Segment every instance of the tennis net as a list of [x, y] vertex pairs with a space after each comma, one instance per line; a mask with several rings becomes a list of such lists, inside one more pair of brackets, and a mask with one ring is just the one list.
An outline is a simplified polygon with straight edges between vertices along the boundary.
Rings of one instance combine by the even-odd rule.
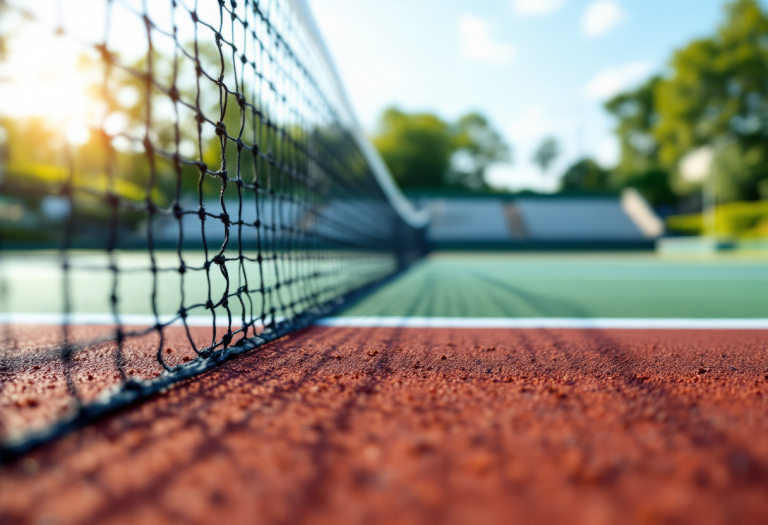
[[8, 101], [0, 115], [0, 336], [3, 384], [0, 391], [0, 433], [6, 458], [20, 453], [116, 409], [216, 366], [224, 360], [306, 326], [360, 292], [407, 266], [425, 252], [424, 230], [428, 217], [415, 211], [394, 185], [383, 163], [362, 132], [304, 0], [68, 0], [31, 2], [4, 0], [0, 4], [0, 36], [3, 44], [0, 88]]

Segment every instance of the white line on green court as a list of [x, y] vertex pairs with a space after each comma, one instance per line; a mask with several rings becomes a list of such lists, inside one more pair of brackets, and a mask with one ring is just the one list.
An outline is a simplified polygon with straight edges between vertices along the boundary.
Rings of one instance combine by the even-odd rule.
[[317, 320], [316, 325], [331, 327], [391, 327], [414, 328], [477, 328], [524, 329], [548, 328], [581, 329], [710, 329], [733, 330], [757, 330], [768, 329], [768, 319], [675, 319], [653, 318], [462, 318], [440, 317], [333, 317]]
[[[464, 318], [442, 317], [385, 317], [368, 316], [364, 317], [331, 317], [318, 320], [314, 325], [329, 327], [455, 328], [542, 329], [681, 329], [744, 330], [768, 330], [768, 319], [676, 319], [654, 318]], [[43, 325], [61, 325], [65, 323], [73, 325], [115, 325], [115, 318], [109, 314], [72, 314], [67, 318], [60, 314], [0, 314], [0, 324]], [[157, 319], [150, 315], [120, 315], [120, 324], [132, 326], [154, 326], [156, 322], [181, 326], [181, 321], [173, 316], [161, 316]], [[209, 316], [187, 316], [188, 326], [212, 326], [212, 318]], [[227, 326], [229, 320], [223, 316], [216, 316], [216, 326]], [[240, 317], [233, 317], [233, 326], [239, 326]]]

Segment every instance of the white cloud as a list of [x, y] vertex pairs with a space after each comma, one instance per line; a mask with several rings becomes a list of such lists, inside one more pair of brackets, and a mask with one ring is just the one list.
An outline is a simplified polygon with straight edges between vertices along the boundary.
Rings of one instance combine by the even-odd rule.
[[587, 8], [582, 19], [582, 30], [586, 36], [593, 38], [601, 36], [609, 31], [626, 19], [626, 13], [615, 0], [595, 0], [587, 6]]
[[556, 11], [565, 5], [566, 0], [512, 0], [513, 7], [516, 12], [521, 15], [528, 16], [546, 15]]
[[465, 14], [459, 17], [458, 24], [458, 30], [461, 41], [461, 54], [466, 58], [486, 63], [490, 65], [501, 66], [511, 63], [515, 57], [516, 53], [515, 47], [508, 43], [496, 41], [491, 35], [490, 24], [483, 18], [478, 16]]
[[633, 61], [611, 69], [605, 70], [595, 75], [591, 81], [586, 85], [584, 92], [588, 98], [596, 100], [606, 100], [632, 87], [645, 79], [653, 71], [653, 67], [649, 62], [641, 61]]

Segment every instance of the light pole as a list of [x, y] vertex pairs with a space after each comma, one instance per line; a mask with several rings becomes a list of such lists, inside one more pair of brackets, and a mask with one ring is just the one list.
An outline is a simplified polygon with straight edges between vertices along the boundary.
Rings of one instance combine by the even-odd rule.
[[691, 151], [682, 158], [680, 165], [681, 176], [685, 181], [702, 184], [702, 211], [703, 233], [717, 240], [716, 224], [716, 198], [715, 179], [712, 167], [714, 160], [714, 148], [710, 146], [703, 146]]

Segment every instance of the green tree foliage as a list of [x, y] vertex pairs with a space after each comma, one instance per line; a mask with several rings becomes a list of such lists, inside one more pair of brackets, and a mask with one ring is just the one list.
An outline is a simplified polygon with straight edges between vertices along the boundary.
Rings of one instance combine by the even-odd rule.
[[590, 158], [586, 158], [578, 161], [569, 167], [562, 178], [562, 190], [569, 191], [600, 191], [609, 188], [609, 172], [601, 167], [597, 162]]
[[533, 162], [539, 166], [543, 173], [547, 172], [550, 166], [559, 155], [560, 151], [559, 145], [557, 141], [554, 137], [545, 138], [534, 153]]
[[620, 160], [616, 170], [619, 180], [660, 167], [658, 156], [659, 146], [654, 133], [654, 127], [658, 119], [655, 101], [655, 91], [661, 80], [657, 75], [635, 90], [621, 94], [606, 103], [605, 107], [618, 121], [618, 125], [615, 130], [620, 142], [621, 149]]
[[734, 140], [746, 150], [756, 145], [765, 144], [768, 125], [768, 19], [755, 0], [739, 0], [726, 5], [726, 19], [714, 37], [695, 41], [675, 53], [671, 63], [673, 75], [659, 83], [656, 95], [659, 121], [655, 131], [661, 146], [660, 155], [663, 163], [672, 165], [694, 148], [726, 139]]
[[448, 182], [472, 189], [489, 189], [485, 178], [486, 169], [493, 163], [510, 163], [512, 159], [511, 149], [483, 115], [476, 113], [470, 113], [460, 118], [452, 128], [454, 150]]
[[622, 183], [620, 188], [632, 187], [639, 191], [649, 203], [655, 206], [672, 206], [678, 201], [678, 197], [672, 189], [670, 185], [670, 177], [669, 172], [663, 169], [655, 168], [651, 168], [645, 171], [635, 173], [622, 179]]
[[389, 108], [381, 116], [379, 133], [373, 141], [400, 187], [408, 189], [434, 189], [442, 187], [445, 182], [445, 176], [450, 166], [451, 155], [454, 149], [448, 124], [434, 115], [426, 113], [408, 114], [394, 108]]
[[653, 205], [673, 205], [678, 198], [670, 187], [670, 172], [662, 164], [659, 157], [660, 145], [654, 130], [660, 118], [657, 111], [656, 92], [663, 78], [655, 76], [635, 90], [621, 94], [606, 103], [605, 108], [619, 121], [615, 130], [620, 142], [621, 152], [619, 162], [608, 181], [609, 186], [614, 189], [634, 187]]
[[395, 108], [385, 110], [381, 118], [378, 133], [372, 140], [397, 182], [403, 189], [433, 190], [453, 187], [475, 190], [489, 188], [484, 178], [488, 166], [495, 162], [511, 162], [511, 150], [484, 116], [477, 113], [470, 113], [451, 125], [434, 115], [427, 113], [409, 114]]
[[619, 121], [616, 131], [621, 144], [621, 158], [614, 175], [614, 183], [619, 186], [636, 185], [654, 205], [663, 203], [698, 190], [697, 185], [683, 181], [679, 174], [679, 163], [684, 156], [697, 147], [708, 145], [715, 147], [716, 155], [713, 171], [720, 201], [751, 200], [768, 197], [768, 17], [756, 0], [736, 0], [725, 5], [725, 20], [711, 37], [696, 40], [675, 52], [670, 62], [670, 74], [664, 77], [654, 77], [636, 90], [620, 95], [607, 103], [606, 108]]

